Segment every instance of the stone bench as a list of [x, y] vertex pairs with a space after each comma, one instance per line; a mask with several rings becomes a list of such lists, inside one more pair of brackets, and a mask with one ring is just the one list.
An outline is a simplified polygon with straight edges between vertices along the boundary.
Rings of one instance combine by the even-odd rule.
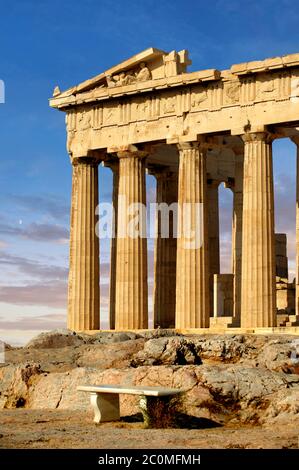
[[140, 408], [143, 415], [145, 425], [148, 427], [164, 427], [171, 419], [169, 412], [170, 399], [175, 396], [183, 392], [183, 390], [171, 388], [144, 386], [101, 385], [93, 385], [89, 386], [78, 386], [76, 390], [90, 393], [90, 399], [94, 412], [94, 422], [97, 423], [111, 421], [115, 421], [120, 419], [120, 414], [119, 395], [123, 394], [140, 395]]

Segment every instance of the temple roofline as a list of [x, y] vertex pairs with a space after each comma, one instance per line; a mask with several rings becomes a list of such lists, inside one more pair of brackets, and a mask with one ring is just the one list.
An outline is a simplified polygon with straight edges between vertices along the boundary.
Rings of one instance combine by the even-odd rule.
[[[238, 80], [239, 76], [269, 72], [274, 70], [285, 69], [299, 65], [299, 53], [290, 54], [280, 57], [268, 58], [263, 60], [247, 62], [232, 65], [230, 69], [221, 71], [214, 69], [203, 70], [189, 73], [185, 70], [190, 63], [187, 51], [182, 51], [178, 53], [175, 51], [168, 53], [155, 48], [148, 48], [119, 64], [94, 77], [66, 90], [62, 94], [57, 86], [53, 96], [49, 101], [51, 107], [61, 109], [86, 103], [94, 102], [124, 95], [129, 95], [167, 88], [215, 80]], [[130, 75], [130, 71], [144, 62], [149, 68], [149, 76], [146, 80], [140, 81]], [[126, 84], [120, 82], [112, 83], [112, 87], [107, 84], [109, 78], [121, 73], [124, 75], [126, 72], [134, 80]], [[165, 72], [165, 69], [170, 62], [173, 64], [178, 63], [175, 67]]]

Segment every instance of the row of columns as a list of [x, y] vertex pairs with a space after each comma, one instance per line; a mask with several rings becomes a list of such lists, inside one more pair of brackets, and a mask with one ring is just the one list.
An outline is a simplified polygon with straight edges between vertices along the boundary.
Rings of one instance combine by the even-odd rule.
[[[179, 329], [208, 328], [212, 302], [210, 272], [216, 273], [220, 270], [219, 259], [218, 185], [207, 179], [206, 163], [207, 147], [203, 139], [179, 144], [179, 168], [178, 175], [166, 169], [156, 172], [157, 186], [157, 202], [178, 202], [180, 208], [186, 203], [191, 203], [191, 221], [196, 219], [196, 204], [201, 203], [201, 245], [190, 248], [183, 235], [176, 239], [170, 234], [169, 238], [156, 237], [155, 246], [154, 299], [154, 325], [164, 327], [174, 326]], [[233, 231], [234, 315], [236, 319], [241, 319], [241, 326], [247, 328], [276, 326], [275, 264], [274, 245], [274, 208], [272, 154], [272, 136], [267, 132], [243, 134], [244, 148], [244, 165], [242, 159], [236, 161], [236, 175], [234, 188]], [[147, 238], [125, 236], [117, 237], [121, 224], [127, 225], [129, 214], [117, 206], [120, 195], [127, 204], [138, 203], [146, 204], [145, 185], [145, 159], [147, 153], [137, 150], [117, 152], [118, 161], [109, 165], [113, 172], [113, 202], [116, 216], [114, 223], [116, 238], [112, 238], [111, 244], [110, 326], [118, 330], [148, 328]], [[71, 223], [68, 328], [76, 330], [99, 330], [99, 241], [95, 233], [95, 215], [98, 202], [98, 180], [97, 171], [98, 161], [90, 157], [73, 159], [73, 177]], [[179, 229], [187, 224], [185, 211], [179, 211], [178, 218]], [[299, 237], [298, 206], [297, 202], [297, 274], [298, 270]], [[159, 234], [161, 221], [158, 217], [157, 228]], [[297, 309], [299, 303], [297, 286]]]

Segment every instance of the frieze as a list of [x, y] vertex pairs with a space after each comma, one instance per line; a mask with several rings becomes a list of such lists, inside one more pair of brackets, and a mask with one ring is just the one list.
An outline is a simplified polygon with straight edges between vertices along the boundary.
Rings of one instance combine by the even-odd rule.
[[[240, 108], [265, 103], [272, 101], [276, 102], [299, 99], [299, 68], [294, 70], [289, 70], [240, 76], [231, 78], [227, 76], [223, 79], [215, 81], [183, 86], [177, 89], [160, 90], [142, 95], [133, 94], [125, 97], [108, 99], [95, 105], [89, 104], [79, 106], [67, 112], [66, 123], [69, 136], [68, 141], [77, 142], [82, 146], [91, 138], [92, 130], [98, 130], [115, 127], [125, 126], [135, 122], [138, 129], [138, 123], [143, 123], [138, 131], [140, 137], [146, 125], [150, 127], [150, 121], [164, 120], [168, 136], [172, 133], [176, 126], [176, 117], [184, 116], [184, 132], [192, 127], [193, 118], [199, 126], [204, 127], [208, 126], [212, 118], [208, 113], [219, 111], [227, 107], [234, 108]], [[267, 110], [264, 106], [262, 118], [266, 117]], [[135, 132], [131, 125], [130, 132]]]

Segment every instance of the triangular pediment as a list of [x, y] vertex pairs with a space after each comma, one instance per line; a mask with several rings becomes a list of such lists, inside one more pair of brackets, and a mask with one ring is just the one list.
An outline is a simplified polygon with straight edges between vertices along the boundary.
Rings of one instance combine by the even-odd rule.
[[61, 93], [58, 87], [55, 88], [53, 96], [61, 98], [74, 94], [78, 94], [89, 91], [94, 89], [116, 87], [129, 85], [138, 82], [145, 82], [149, 80], [163, 78], [166, 76], [173, 76], [185, 72], [187, 65], [192, 64], [188, 57], [188, 52], [185, 50], [179, 52], [173, 51], [169, 53], [155, 48], [149, 48], [114, 66], [98, 75], [79, 84]]

